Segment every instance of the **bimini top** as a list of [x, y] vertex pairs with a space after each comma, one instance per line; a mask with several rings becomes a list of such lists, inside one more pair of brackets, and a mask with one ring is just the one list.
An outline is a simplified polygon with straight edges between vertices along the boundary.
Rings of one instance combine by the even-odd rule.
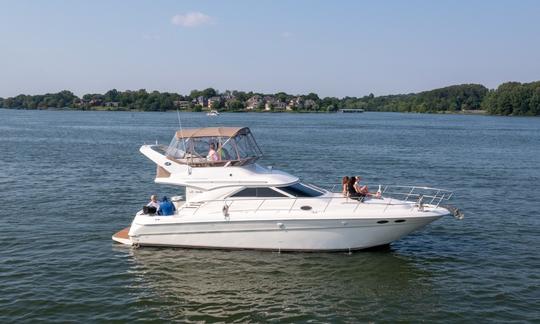
[[202, 167], [235, 166], [248, 164], [254, 162], [263, 156], [248, 127], [210, 127], [208, 128], [201, 128], [183, 129], [176, 131], [175, 135], [166, 151], [166, 156], [170, 159], [183, 164], [187, 164], [193, 167]]
[[180, 139], [182, 138], [197, 137], [232, 137], [244, 130], [249, 132], [249, 128], [245, 127], [208, 127], [206, 128], [193, 128], [178, 130], [176, 133], [176, 137]]

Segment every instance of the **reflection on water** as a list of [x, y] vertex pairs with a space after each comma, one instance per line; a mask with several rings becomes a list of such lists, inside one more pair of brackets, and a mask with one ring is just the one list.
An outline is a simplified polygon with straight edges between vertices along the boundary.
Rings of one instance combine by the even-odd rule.
[[202, 320], [247, 321], [278, 320], [296, 321], [314, 319], [328, 321], [364, 319], [375, 320], [374, 314], [382, 315], [390, 310], [388, 305], [399, 305], [400, 296], [407, 296], [412, 300], [431, 300], [431, 277], [428, 271], [420, 269], [409, 259], [392, 251], [354, 253], [350, 255], [343, 253], [332, 254], [328, 253], [278, 253], [247, 251], [224, 251], [151, 248], [132, 249], [117, 245], [114, 250], [128, 254], [134, 261], [130, 268], [137, 279], [131, 288], [147, 291], [147, 301], [159, 302], [160, 310], [166, 312], [168, 319], [195, 321]]

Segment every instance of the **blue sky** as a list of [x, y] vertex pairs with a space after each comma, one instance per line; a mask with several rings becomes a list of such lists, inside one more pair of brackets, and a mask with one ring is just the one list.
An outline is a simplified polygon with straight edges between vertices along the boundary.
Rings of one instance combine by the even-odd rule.
[[283, 91], [294, 94], [315, 92], [322, 96], [361, 96], [371, 93], [378, 95], [414, 92], [460, 83], [480, 83], [492, 88], [508, 80], [527, 82], [540, 79], [540, 1], [159, 1], [104, 1], [52, 0], [46, 1], [0, 0], [0, 97], [6, 97], [22, 93], [35, 94], [69, 89], [78, 95], [115, 89], [141, 89], [186, 93], [190, 90], [214, 87], [222, 91], [228, 89], [267, 92]]

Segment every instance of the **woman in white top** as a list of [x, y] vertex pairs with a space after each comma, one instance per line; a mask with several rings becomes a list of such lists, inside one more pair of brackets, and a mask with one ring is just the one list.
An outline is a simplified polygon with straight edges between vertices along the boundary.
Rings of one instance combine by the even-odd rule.
[[147, 207], [152, 207], [156, 208], [156, 212], [159, 207], [159, 203], [157, 199], [157, 197], [156, 195], [152, 195], [150, 199], [150, 201], [147, 205]]
[[361, 185], [360, 182], [361, 178], [360, 176], [356, 176], [356, 181], [354, 185], [354, 189], [355, 189], [357, 193], [364, 197], [369, 195], [368, 185]]
[[211, 142], [210, 147], [207, 157], [207, 160], [210, 161], [218, 161], [219, 159], [219, 157], [215, 149], [215, 144]]

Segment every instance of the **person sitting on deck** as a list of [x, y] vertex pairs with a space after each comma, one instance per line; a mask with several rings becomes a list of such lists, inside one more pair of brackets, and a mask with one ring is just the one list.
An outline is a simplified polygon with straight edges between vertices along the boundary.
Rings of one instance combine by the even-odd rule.
[[158, 211], [158, 215], [167, 216], [173, 215], [176, 209], [173, 203], [165, 196], [161, 200]]
[[159, 202], [156, 195], [151, 195], [150, 200], [150, 201], [143, 209], [144, 213], [147, 214], [155, 214], [159, 208]]
[[219, 157], [215, 149], [216, 149], [215, 144], [211, 142], [210, 147], [207, 157], [207, 160], [210, 161], [218, 161], [219, 159]]
[[347, 188], [348, 196], [349, 198], [357, 200], [360, 199], [360, 196], [358, 192], [356, 191], [355, 186], [356, 179], [354, 176], [350, 176], [348, 181], [347, 184]]
[[348, 195], [348, 186], [349, 178], [350, 177], [346, 176], [342, 178], [342, 193], [344, 197], [347, 197]]
[[359, 195], [359, 196], [364, 198], [369, 195], [370, 195], [367, 185], [362, 185], [360, 184], [361, 178], [360, 176], [356, 176], [356, 181], [354, 185], [354, 188]]

